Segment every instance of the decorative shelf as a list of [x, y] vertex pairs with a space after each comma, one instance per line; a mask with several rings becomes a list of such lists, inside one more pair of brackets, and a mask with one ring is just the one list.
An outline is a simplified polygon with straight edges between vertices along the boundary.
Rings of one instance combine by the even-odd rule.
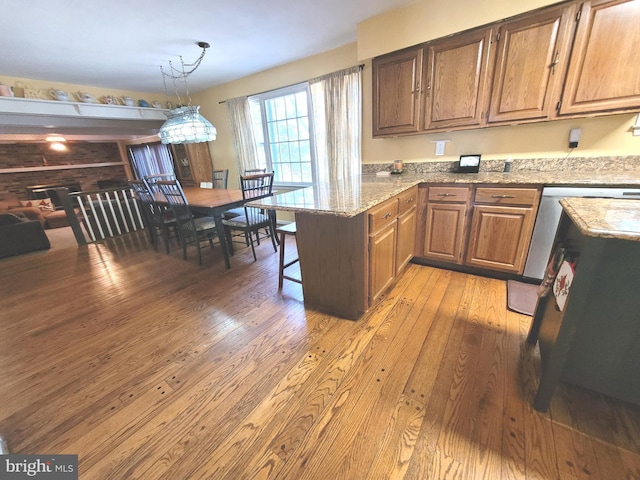
[[135, 107], [93, 103], [67, 102], [52, 100], [18, 98], [14, 97], [0, 97], [0, 126], [5, 133], [27, 133], [34, 129], [41, 129], [43, 134], [47, 130], [60, 129], [73, 129], [79, 132], [88, 132], [92, 129], [100, 129], [106, 132], [118, 132], [135, 135], [144, 135], [155, 134], [163, 123], [167, 120], [166, 113], [170, 110], [150, 107]]
[[124, 166], [126, 162], [104, 162], [100, 163], [80, 164], [58, 165], [46, 166], [24, 167], [8, 168], [0, 169], [0, 174], [21, 173], [40, 171], [57, 170], [77, 169], [105, 167], [116, 166]]
[[166, 113], [170, 110], [158, 108], [114, 105], [95, 103], [73, 102], [66, 102], [53, 100], [31, 99], [12, 97], [0, 97], [0, 114], [8, 114], [56, 116], [132, 120], [166, 120]]

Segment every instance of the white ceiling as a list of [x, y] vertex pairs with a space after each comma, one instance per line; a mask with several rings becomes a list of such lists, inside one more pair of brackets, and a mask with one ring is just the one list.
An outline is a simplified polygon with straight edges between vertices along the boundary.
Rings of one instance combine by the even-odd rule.
[[195, 92], [251, 74], [341, 46], [356, 41], [357, 22], [409, 3], [414, 0], [146, 0], [8, 0], [3, 2], [0, 24], [0, 42], [2, 46], [0, 75], [12, 76], [116, 89], [165, 93], [160, 67], [168, 68], [168, 62], [178, 63], [181, 54], [187, 64], [193, 62], [202, 50], [195, 44], [200, 40], [211, 44], [201, 66], [189, 79], [189, 89]]

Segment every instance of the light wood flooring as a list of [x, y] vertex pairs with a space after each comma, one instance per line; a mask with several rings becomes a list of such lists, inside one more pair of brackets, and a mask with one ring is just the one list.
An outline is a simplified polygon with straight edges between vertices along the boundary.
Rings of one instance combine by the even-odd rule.
[[144, 236], [135, 234], [101, 244], [31, 254], [0, 260], [0, 432], [14, 453], [78, 453], [81, 479], [413, 479], [640, 479], [640, 408], [568, 385], [559, 390], [548, 413], [533, 411], [531, 402], [537, 386], [538, 352], [523, 342], [531, 318], [506, 310], [506, 282], [411, 264], [398, 283], [376, 308], [355, 323], [304, 309], [301, 286], [287, 281], [282, 292], [277, 291], [277, 256], [268, 242], [258, 247], [256, 264], [247, 248], [232, 257], [232, 270], [225, 270], [219, 250], [204, 249], [204, 266], [198, 267], [193, 251], [187, 262], [175, 248], [170, 257], [149, 247]]

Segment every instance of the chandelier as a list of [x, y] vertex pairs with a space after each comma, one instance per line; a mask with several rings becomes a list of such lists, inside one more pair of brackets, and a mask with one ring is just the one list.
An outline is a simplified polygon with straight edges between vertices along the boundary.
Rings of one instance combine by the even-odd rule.
[[[169, 73], [165, 72], [162, 66], [160, 67], [166, 92], [167, 91], [166, 78], [172, 79], [178, 102], [178, 106], [167, 113], [167, 119], [161, 127], [159, 133], [162, 144], [173, 144], [196, 143], [214, 141], [217, 135], [217, 129], [199, 113], [200, 106], [192, 106], [188, 88], [187, 79], [201, 64], [209, 44], [205, 42], [198, 42], [198, 46], [203, 50], [196, 61], [190, 64], [185, 64], [181, 55], [180, 58], [180, 68], [175, 68], [169, 60]], [[184, 88], [188, 101], [187, 105], [182, 105], [182, 101], [178, 91], [180, 82], [184, 82]]]

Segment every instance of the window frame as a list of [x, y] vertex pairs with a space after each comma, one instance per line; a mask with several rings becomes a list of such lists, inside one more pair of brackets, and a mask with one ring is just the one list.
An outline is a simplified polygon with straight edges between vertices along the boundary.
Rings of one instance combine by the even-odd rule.
[[[264, 156], [265, 166], [268, 171], [275, 171], [273, 165], [273, 159], [271, 153], [271, 140], [269, 136], [267, 113], [265, 106], [266, 101], [304, 91], [306, 95], [307, 105], [307, 116], [309, 136], [309, 148], [311, 168], [311, 182], [286, 182], [274, 180], [274, 185], [285, 187], [306, 187], [316, 185], [318, 176], [317, 167], [317, 154], [315, 142], [314, 128], [313, 109], [310, 86], [308, 82], [300, 83], [276, 89], [263, 93], [250, 96], [248, 101], [258, 103], [260, 109], [262, 136], [262, 148], [256, 137], [256, 143]], [[258, 125], [254, 123], [254, 127], [258, 129]]]

